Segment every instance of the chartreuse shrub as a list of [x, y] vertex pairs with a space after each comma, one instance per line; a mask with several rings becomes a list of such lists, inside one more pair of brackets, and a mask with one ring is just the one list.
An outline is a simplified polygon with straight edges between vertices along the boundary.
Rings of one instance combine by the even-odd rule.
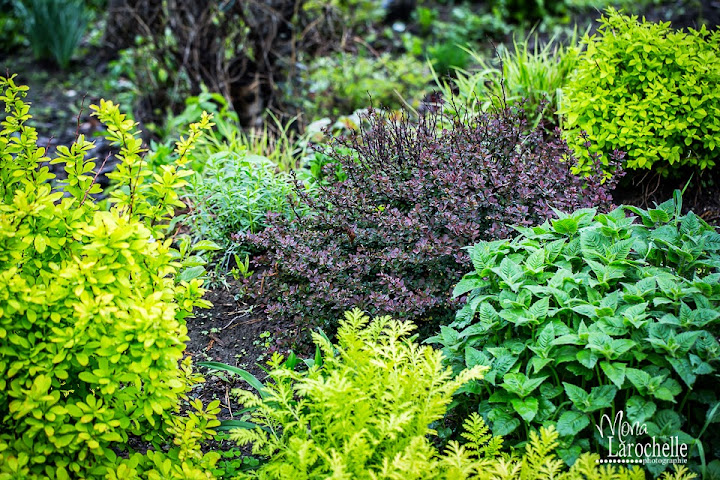
[[568, 210], [596, 205], [605, 206], [611, 201], [606, 185], [600, 185], [601, 177], [587, 180], [570, 173], [572, 160], [560, 161], [570, 153], [564, 141], [546, 137], [542, 130], [529, 128], [522, 117], [509, 109], [467, 120], [457, 117], [440, 131], [441, 114], [428, 113], [417, 124], [405, 118], [386, 118], [376, 111], [354, 136], [332, 142], [325, 152], [331, 159], [323, 168], [327, 183], [309, 193], [302, 185], [295, 189], [299, 203], [313, 214], [301, 216], [266, 215], [267, 229], [256, 235], [238, 234], [242, 246], [255, 249], [254, 261], [264, 269], [248, 283], [248, 295], [268, 316], [308, 324], [335, 321], [343, 312], [356, 306], [374, 315], [385, 314], [425, 323], [451, 320], [455, 309], [449, 292], [465, 272], [465, 253], [461, 248], [483, 240], [505, 238], [514, 233], [509, 224], [533, 225], [552, 214], [552, 207]]
[[[609, 8], [596, 34], [583, 39], [586, 49], [575, 72], [564, 91], [562, 111], [565, 117], [565, 130], [568, 141], [579, 153], [586, 140], [579, 134], [584, 131], [591, 143], [589, 152], [606, 155], [617, 149], [627, 153], [625, 164], [626, 169], [653, 169], [665, 174], [682, 165], [705, 169], [715, 166], [716, 148], [720, 147], [720, 31], [711, 33], [703, 26], [700, 30], [674, 31], [668, 23], [639, 22], [635, 16], [626, 17]], [[579, 171], [586, 171], [592, 164], [590, 153], [580, 153]]]
[[[440, 344], [455, 372], [478, 365], [489, 367], [484, 383], [468, 388], [463, 407], [482, 413], [495, 434], [503, 435], [511, 445], [523, 444], [533, 428], [554, 425], [562, 440], [561, 458], [573, 463], [583, 450], [609, 454], [607, 422], [603, 441], [595, 427], [605, 414], [613, 419], [622, 410], [626, 421], [646, 426], [647, 436], [669, 443], [671, 436], [688, 445], [688, 464], [697, 467], [720, 454], [720, 432], [709, 424], [720, 421], [718, 368], [720, 324], [720, 234], [693, 213], [681, 216], [680, 194], [650, 211], [628, 206], [603, 215], [586, 208], [532, 228], [517, 227], [522, 234], [514, 240], [479, 243], [469, 249], [474, 270], [457, 284], [454, 295], [466, 297], [465, 305], [458, 313], [455, 322], [429, 341]], [[645, 435], [630, 434], [623, 441], [633, 443], [649, 441]], [[655, 474], [663, 465], [649, 464]]]
[[[442, 418], [454, 392], [468, 381], [480, 378], [487, 367], [477, 365], [454, 376], [444, 365], [441, 352], [418, 344], [409, 335], [415, 325], [382, 317], [372, 321], [359, 310], [352, 310], [340, 324], [336, 345], [317, 333], [312, 337], [322, 353], [322, 359], [303, 372], [294, 371], [277, 353], [271, 361], [270, 381], [259, 387], [259, 396], [249, 391], [235, 390], [240, 403], [249, 409], [247, 428], [234, 430], [230, 436], [242, 445], [252, 444], [252, 453], [267, 458], [257, 470], [238, 475], [238, 479], [300, 480], [305, 479], [504, 479], [539, 478], [582, 479], [644, 479], [644, 474], [637, 468], [633, 470], [596, 464], [597, 455], [584, 454], [570, 470], [554, 454], [558, 436], [552, 427], [534, 432], [523, 454], [501, 454], [502, 438], [492, 436], [479, 415], [471, 414], [464, 423], [463, 444], [452, 440], [441, 453], [429, 439], [437, 433], [428, 425]], [[690, 478], [679, 474], [674, 478]]]
[[[111, 195], [112, 208], [104, 212], [96, 202], [95, 161], [84, 158], [93, 145], [80, 135], [71, 147], [58, 147], [56, 156], [49, 159], [44, 148], [37, 146], [37, 132], [26, 124], [30, 107], [23, 100], [27, 87], [16, 86], [12, 78], [0, 78], [4, 111], [0, 134], [0, 479], [77, 478], [139, 479], [206, 478], [218, 455], [201, 453], [199, 443], [216, 425], [217, 402], [204, 409], [198, 400], [191, 401], [188, 410], [179, 416], [179, 405], [198, 378], [192, 371], [189, 357], [182, 360], [187, 331], [184, 320], [194, 306], [205, 306], [198, 269], [186, 269], [164, 234], [169, 217], [180, 203], [175, 191], [184, 185], [184, 157], [203, 130], [211, 126], [207, 117], [192, 127], [189, 137], [177, 143], [179, 162], [153, 175], [146, 168], [134, 123], [126, 118], [112, 102], [102, 101], [93, 114], [107, 126], [107, 136], [118, 148], [119, 164], [112, 176], [119, 186]], [[63, 165], [67, 178], [56, 184], [45, 162]], [[146, 454], [132, 452], [130, 442], [148, 449]]]

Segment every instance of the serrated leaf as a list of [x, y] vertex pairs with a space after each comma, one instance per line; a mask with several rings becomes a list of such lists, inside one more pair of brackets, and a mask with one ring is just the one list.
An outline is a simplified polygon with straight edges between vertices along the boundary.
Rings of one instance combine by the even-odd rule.
[[490, 420], [492, 432], [496, 436], [507, 436], [520, 426], [520, 421], [501, 409], [493, 409], [488, 415], [488, 419]]
[[490, 366], [491, 362], [487, 355], [483, 351], [478, 350], [471, 346], [467, 346], [465, 349], [465, 362], [467, 368], [471, 368], [477, 365]]
[[545, 258], [545, 251], [541, 248], [535, 251], [529, 255], [524, 264], [526, 268], [534, 273], [537, 273], [543, 270], [544, 266]]
[[601, 369], [607, 376], [618, 388], [622, 388], [625, 378], [625, 374], [626, 366], [624, 363], [616, 362], [612, 363], [608, 361], [604, 361], [600, 363]]
[[566, 382], [562, 382], [568, 397], [579, 409], [584, 409], [588, 403], [589, 395], [586, 391], [579, 387], [575, 385]]
[[559, 419], [556, 426], [557, 431], [560, 436], [575, 436], [587, 427], [590, 423], [589, 415], [577, 411], [571, 410], [572, 411], [567, 411], [562, 414]]
[[589, 369], [594, 368], [599, 358], [593, 351], [588, 349], [585, 349], [578, 352], [576, 356], [577, 361], [585, 367]]
[[538, 409], [538, 400], [533, 397], [529, 397], [524, 399], [515, 399], [511, 400], [511, 404], [516, 412], [527, 422], [531, 422], [535, 417], [537, 413]]
[[456, 285], [453, 290], [452, 295], [454, 299], [465, 294], [477, 288], [480, 288], [488, 285], [488, 282], [476, 276], [465, 275]]
[[610, 408], [618, 390], [614, 385], [603, 385], [602, 386], [592, 387], [589, 399], [589, 404], [586, 411], [589, 412], [605, 408]]
[[627, 419], [632, 423], [644, 423], [653, 416], [657, 408], [655, 403], [637, 395], [630, 397], [626, 403], [626, 409]]
[[673, 368], [687, 386], [692, 388], [693, 384], [694, 384], [697, 377], [693, 372], [693, 368], [688, 358], [676, 358], [668, 357], [667, 359]]
[[571, 235], [577, 232], [579, 225], [578, 220], [569, 217], [561, 219], [551, 220], [551, 223], [555, 231], [560, 234], [567, 235]]

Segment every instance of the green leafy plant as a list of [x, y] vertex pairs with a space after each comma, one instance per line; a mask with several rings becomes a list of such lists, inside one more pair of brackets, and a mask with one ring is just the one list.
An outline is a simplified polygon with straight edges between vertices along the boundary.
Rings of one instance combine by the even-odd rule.
[[[270, 113], [268, 118], [261, 128], [244, 131], [241, 125], [237, 114], [222, 95], [208, 92], [204, 87], [200, 95], [188, 97], [185, 101], [185, 108], [179, 115], [169, 115], [162, 127], [157, 129], [157, 134], [164, 139], [187, 134], [187, 126], [200, 121], [204, 112], [212, 113], [214, 126], [213, 131], [198, 140], [190, 165], [195, 172], [204, 171], [206, 161], [211, 155], [222, 152], [248, 152], [254, 155], [266, 157], [282, 171], [289, 172], [295, 169], [305, 150], [304, 145], [291, 131], [292, 120], [284, 123]], [[166, 140], [162, 149], [158, 149], [157, 154], [150, 157], [149, 161], [155, 165], [173, 163], [176, 158], [172, 153], [172, 142]]]
[[[148, 171], [134, 123], [121, 114], [117, 105], [102, 100], [93, 113], [107, 126], [107, 137], [118, 149], [119, 165], [112, 175], [119, 187], [110, 194], [111, 208], [104, 212], [92, 197], [99, 191], [95, 161], [85, 157], [92, 146], [81, 134], [70, 147], [58, 147], [56, 157], [48, 158], [44, 148], [37, 146], [37, 131], [26, 125], [31, 107], [23, 101], [27, 87], [15, 85], [12, 77], [0, 79], [4, 112], [0, 144], [0, 478], [91, 478], [130, 479], [213, 478], [205, 471], [213, 467], [218, 455], [201, 453], [200, 442], [214, 433], [218, 401], [205, 408], [195, 399], [180, 416], [180, 403], [200, 377], [193, 373], [189, 357], [183, 360], [184, 342], [188, 339], [185, 319], [195, 307], [204, 306], [201, 272], [186, 268], [164, 233], [175, 206], [181, 206], [175, 191], [183, 186], [185, 156], [203, 130], [210, 126], [208, 117], [192, 127], [189, 137], [176, 143], [180, 161], [156, 174]], [[54, 184], [46, 162], [63, 165], [67, 178]], [[137, 441], [145, 442], [147, 454], [135, 453], [130, 445]]]
[[[614, 150], [627, 152], [625, 165], [627, 169], [652, 169], [665, 174], [685, 164], [702, 170], [715, 166], [716, 149], [720, 144], [720, 31], [710, 33], [704, 26], [699, 30], [673, 31], [668, 23], [638, 22], [636, 16], [627, 17], [610, 8], [603, 17], [597, 34], [583, 39], [586, 49], [565, 89], [561, 112], [564, 116], [566, 137], [581, 157], [578, 169], [583, 172], [591, 162], [592, 152], [605, 156]], [[589, 151], [579, 152], [586, 140], [579, 134], [584, 131], [591, 143]]]
[[266, 213], [272, 212], [284, 215], [292, 215], [293, 211], [289, 198], [293, 192], [292, 182], [287, 174], [275, 171], [278, 167], [267, 158], [241, 151], [223, 151], [210, 155], [206, 162], [205, 169], [191, 178], [185, 193], [191, 208], [190, 212], [177, 219], [190, 229], [191, 236], [195, 242], [210, 241], [218, 245], [222, 256], [218, 261], [218, 266], [222, 271], [230, 268], [235, 254], [239, 252], [237, 243], [232, 239], [232, 235], [239, 232], [258, 233], [266, 227]]
[[[610, 446], [594, 432], [604, 414], [614, 417], [622, 409], [628, 422], [647, 425], [647, 434], [664, 440], [673, 435], [689, 446], [689, 464], [696, 468], [708, 458], [717, 458], [720, 436], [707, 425], [720, 420], [717, 376], [720, 326], [720, 235], [693, 213], [682, 216], [680, 193], [675, 198], [647, 211], [634, 207], [619, 208], [607, 214], [596, 214], [595, 209], [582, 209], [532, 228], [516, 227], [522, 234], [514, 240], [479, 243], [468, 250], [475, 270], [458, 282], [453, 295], [466, 297], [465, 306], [458, 312], [455, 322], [428, 341], [440, 344], [456, 372], [475, 364], [491, 367], [485, 376], [486, 383], [466, 388], [465, 407], [482, 413], [497, 434], [505, 435], [512, 445], [525, 441], [531, 428], [554, 425], [565, 443], [559, 455], [572, 463], [583, 450], [603, 451]], [[634, 442], [643, 436], [631, 434], [627, 441]], [[625, 216], [628, 210], [638, 217]]]
[[[257, 470], [241, 474], [236, 478], [286, 479], [352, 478], [357, 479], [511, 479], [534, 478], [587, 479], [644, 479], [641, 469], [598, 467], [596, 455], [584, 455], [570, 470], [554, 456], [558, 435], [553, 427], [532, 433], [530, 441], [522, 454], [501, 454], [502, 438], [492, 436], [481, 417], [474, 412], [464, 421], [463, 444], [452, 440], [441, 454], [428, 437], [437, 434], [429, 425], [442, 417], [454, 391], [470, 380], [479, 379], [487, 367], [477, 366], [463, 371], [453, 379], [450, 370], [442, 366], [442, 353], [426, 346], [421, 347], [409, 336], [415, 325], [382, 317], [372, 321], [358, 309], [345, 314], [335, 344], [320, 334], [314, 334], [314, 340], [321, 353], [321, 360], [311, 361], [308, 371], [295, 371], [297, 361], [290, 363], [277, 354], [269, 363], [271, 380], [264, 385], [249, 377], [259, 395], [243, 390], [234, 391], [247, 410], [245, 420], [229, 435], [242, 445], [251, 444], [253, 453], [268, 458]], [[675, 478], [692, 478], [681, 471]]]
[[39, 59], [52, 59], [63, 69], [68, 67], [73, 54], [83, 36], [90, 13], [86, 8], [83, 0], [20, 0], [15, 4], [24, 23], [25, 35], [29, 41], [35, 57]]
[[16, 0], [0, 0], [0, 29], [3, 33], [0, 43], [0, 52], [5, 53], [9, 53], [15, 51], [22, 46], [24, 38], [23, 33], [23, 25], [22, 21], [17, 14]]

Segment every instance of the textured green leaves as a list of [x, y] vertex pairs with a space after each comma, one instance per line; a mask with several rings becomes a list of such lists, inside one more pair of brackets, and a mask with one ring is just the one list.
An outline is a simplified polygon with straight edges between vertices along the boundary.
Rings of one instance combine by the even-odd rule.
[[[535, 427], [554, 420], [561, 435], [573, 438], [568, 452], [582, 442], [593, 442], [590, 416], [623, 410], [630, 421], [655, 422], [655, 415], [663, 409], [673, 411], [683, 400], [695, 410], [680, 415], [683, 431], [699, 435], [713, 397], [705, 385], [720, 392], [714, 361], [720, 356], [720, 245], [715, 240], [716, 231], [694, 214], [681, 215], [681, 198], [677, 196], [649, 211], [633, 207], [620, 208], [606, 214], [584, 211], [567, 214], [558, 211], [558, 220], [537, 227], [519, 229], [521, 236], [503, 243], [479, 244], [470, 250], [478, 253], [485, 284], [468, 295], [463, 327], [468, 336], [458, 335], [446, 348], [454, 368], [478, 363], [491, 366], [485, 381], [502, 388], [487, 397], [501, 432], [515, 432], [505, 440], [519, 438], [516, 420]], [[478, 271], [465, 278], [477, 279]], [[477, 392], [484, 402], [485, 393]]]
[[558, 433], [562, 436], [575, 436], [590, 425], [590, 419], [588, 415], [577, 411], [571, 410], [563, 413], [560, 417], [557, 423], [557, 427]]

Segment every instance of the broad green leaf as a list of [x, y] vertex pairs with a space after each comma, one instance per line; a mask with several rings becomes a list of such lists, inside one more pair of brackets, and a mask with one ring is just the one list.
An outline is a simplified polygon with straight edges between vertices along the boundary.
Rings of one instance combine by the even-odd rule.
[[560, 234], [567, 235], [571, 235], [577, 232], [579, 225], [578, 221], [573, 218], [564, 218], [562, 219], [551, 220], [551, 223], [555, 231]]
[[493, 434], [497, 436], [507, 436], [520, 426], [520, 421], [501, 409], [497, 408], [492, 410], [488, 415], [488, 419], [490, 420]]
[[688, 358], [676, 358], [668, 357], [667, 359], [673, 368], [687, 386], [691, 388], [695, 382], [697, 378], [693, 371], [693, 368]]
[[213, 251], [220, 250], [223, 248], [214, 242], [209, 240], [203, 240], [194, 244], [192, 248], [193, 251]]
[[594, 368], [599, 358], [594, 352], [588, 349], [585, 349], [578, 352], [576, 356], [577, 361], [584, 366], [589, 369]]
[[612, 407], [612, 403], [618, 390], [614, 385], [603, 385], [603, 386], [592, 387], [589, 399], [589, 404], [586, 411], [589, 412], [601, 409]]
[[620, 362], [614, 362], [604, 361], [600, 363], [601, 369], [607, 376], [618, 388], [622, 388], [625, 379], [625, 375], [626, 365]]
[[544, 266], [545, 256], [545, 249], [539, 248], [529, 256], [525, 262], [525, 267], [529, 270], [534, 273], [538, 273], [543, 270]]
[[590, 424], [590, 419], [589, 415], [574, 410], [563, 412], [558, 421], [556, 428], [560, 436], [574, 436], [578, 434]]
[[648, 400], [641, 396], [635, 395], [630, 398], [626, 403], [626, 409], [627, 419], [632, 423], [636, 422], [639, 423], [643, 423], [652, 417], [656, 410], [656, 406], [654, 402]]
[[189, 282], [194, 279], [201, 277], [205, 274], [205, 268], [202, 266], [196, 266], [194, 267], [187, 268], [181, 271], [177, 278], [180, 281]]
[[473, 290], [487, 285], [488, 282], [476, 276], [467, 275], [461, 279], [454, 288], [452, 294], [454, 299], [461, 296]]
[[586, 391], [579, 387], [575, 385], [565, 382], [563, 382], [564, 387], [566, 393], [568, 397], [578, 408], [582, 410], [588, 406], [589, 402], [589, 395]]
[[529, 397], [524, 399], [515, 399], [511, 400], [511, 404], [516, 412], [528, 423], [532, 421], [537, 413], [538, 409], [538, 400], [533, 397]]

